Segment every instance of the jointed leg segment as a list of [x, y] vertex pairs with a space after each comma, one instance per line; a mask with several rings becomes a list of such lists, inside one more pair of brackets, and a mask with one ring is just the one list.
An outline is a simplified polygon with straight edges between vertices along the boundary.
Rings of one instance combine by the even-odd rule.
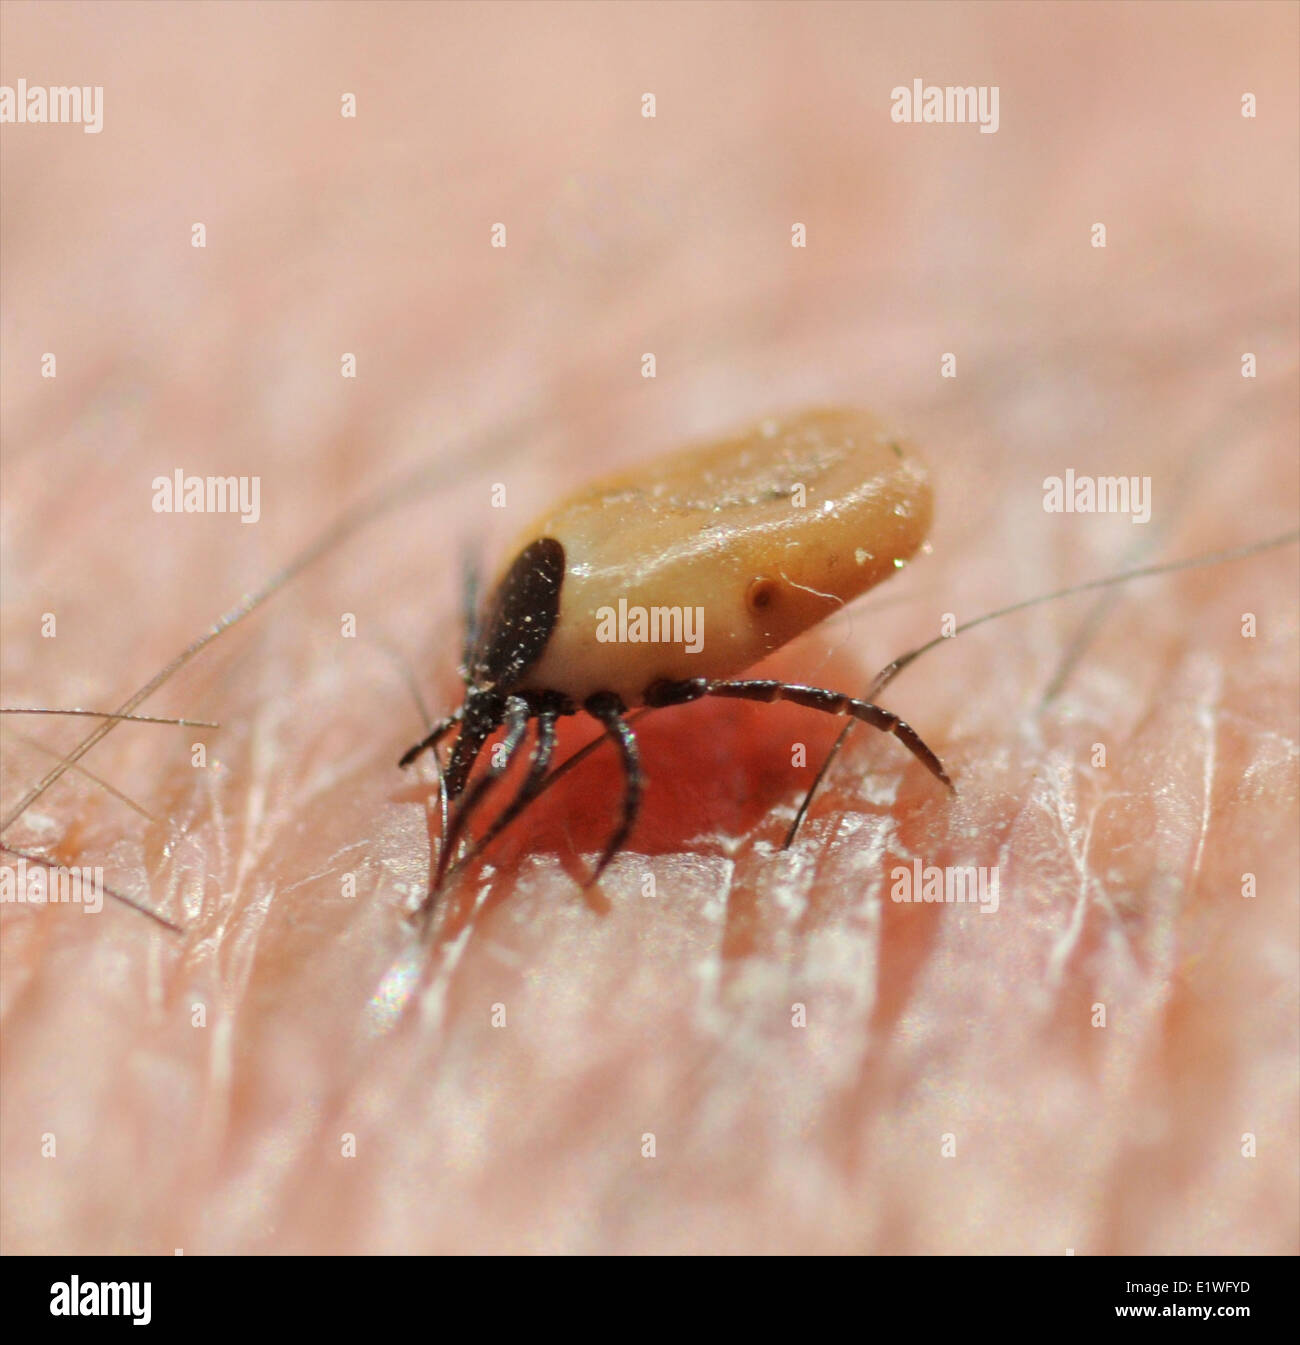
[[[521, 696], [509, 696], [505, 702], [504, 715], [506, 734], [501, 746], [502, 750], [500, 764], [494, 761], [466, 789], [462, 780], [453, 791], [450, 768], [448, 788], [453, 795], [461, 794], [459, 802], [452, 815], [446, 838], [439, 857], [434, 883], [435, 890], [440, 886], [460, 838], [472, 815], [489, 789], [508, 769], [527, 734], [531, 711], [528, 701]], [[457, 744], [457, 749], [470, 731], [468, 725]], [[476, 756], [481, 744], [473, 749]]]
[[425, 751], [435, 747], [457, 723], [461, 722], [464, 712], [462, 707], [436, 724], [430, 731], [427, 736], [404, 753], [398, 763], [399, 768], [404, 768], [409, 765]]
[[741, 699], [768, 703], [783, 700], [834, 715], [849, 715], [880, 730], [893, 734], [927, 769], [951, 791], [955, 790], [941, 763], [912, 727], [891, 712], [873, 704], [834, 691], [771, 680], [714, 681], [703, 677], [674, 682], [658, 682], [648, 688], [644, 698], [646, 705], [656, 707], [684, 704], [707, 696]]
[[466, 856], [449, 867], [445, 876], [459, 870], [485, 850], [495, 837], [520, 815], [540, 791], [554, 753], [557, 721], [562, 711], [558, 705], [544, 704], [537, 712], [537, 730], [527, 775], [509, 805], [498, 815]]
[[585, 710], [600, 722], [620, 753], [625, 779], [625, 789], [620, 822], [608, 842], [586, 886], [594, 885], [627, 839], [638, 815], [644, 779], [635, 732], [623, 717], [626, 707], [618, 696], [611, 693], [599, 693], [588, 698], [584, 705]]

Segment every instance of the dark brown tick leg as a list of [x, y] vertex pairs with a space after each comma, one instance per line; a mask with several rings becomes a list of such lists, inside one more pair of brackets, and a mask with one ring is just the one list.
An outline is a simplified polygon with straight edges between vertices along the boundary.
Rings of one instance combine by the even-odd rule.
[[487, 701], [475, 698], [467, 701], [461, 731], [450, 755], [444, 775], [449, 798], [453, 800], [459, 797], [465, 786], [478, 754], [486, 740], [502, 722], [504, 703], [499, 700]]
[[425, 751], [436, 746], [441, 740], [463, 717], [463, 707], [435, 725], [426, 737], [408, 750], [399, 761], [399, 768], [404, 768], [410, 764]]
[[[531, 707], [523, 696], [508, 696], [504, 706], [504, 720], [507, 732], [502, 744], [501, 764], [491, 763], [465, 791], [451, 818], [445, 842], [440, 853], [432, 889], [435, 893], [440, 888], [460, 838], [472, 815], [490, 788], [508, 769], [526, 736], [531, 715]], [[464, 737], [456, 743], [458, 750]]]
[[653, 683], [646, 691], [643, 698], [647, 706], [660, 707], [687, 703], [710, 695], [769, 703], [782, 700], [834, 715], [849, 715], [882, 731], [891, 733], [940, 781], [955, 794], [955, 789], [939, 760], [911, 726], [890, 712], [873, 704], [833, 691], [770, 680], [713, 681], [702, 677], [678, 682], [664, 681]]
[[557, 737], [556, 728], [560, 715], [573, 712], [572, 702], [562, 703], [544, 699], [537, 711], [537, 730], [527, 775], [510, 804], [497, 817], [479, 839], [471, 851], [448, 870], [448, 876], [471, 864], [511, 822], [525, 810], [539, 792], [553, 757]]
[[644, 780], [635, 733], [623, 718], [626, 707], [616, 694], [604, 692], [589, 697], [584, 704], [585, 710], [602, 724], [607, 734], [619, 749], [625, 777], [625, 789], [620, 821], [585, 886], [590, 887], [598, 881], [605, 869], [624, 844], [634, 825], [638, 814]]

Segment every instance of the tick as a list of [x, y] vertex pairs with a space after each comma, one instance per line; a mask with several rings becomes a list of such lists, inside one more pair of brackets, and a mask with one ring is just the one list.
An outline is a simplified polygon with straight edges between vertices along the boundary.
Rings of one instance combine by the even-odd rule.
[[[453, 808], [430, 891], [436, 894], [471, 815], [524, 747], [533, 720], [537, 726], [525, 777], [482, 845], [522, 811], [539, 792], [554, 753], [558, 718], [583, 712], [597, 720], [620, 754], [624, 785], [621, 814], [588, 882], [594, 884], [625, 843], [637, 819], [645, 782], [636, 735], [626, 716], [634, 707], [663, 708], [714, 696], [771, 703], [784, 700], [832, 715], [849, 716], [894, 735], [948, 790], [953, 788], [938, 758], [911, 727], [889, 711], [841, 692], [765, 679], [734, 677], [897, 571], [923, 545], [933, 507], [927, 471], [914, 453], [865, 413], [843, 409], [819, 409], [760, 423], [733, 436], [675, 452], [629, 472], [598, 481], [564, 500], [524, 533], [480, 614], [467, 602], [463, 704], [402, 756], [403, 768], [458, 728], [443, 780]], [[488, 738], [504, 727], [503, 750], [471, 781], [473, 767]]]

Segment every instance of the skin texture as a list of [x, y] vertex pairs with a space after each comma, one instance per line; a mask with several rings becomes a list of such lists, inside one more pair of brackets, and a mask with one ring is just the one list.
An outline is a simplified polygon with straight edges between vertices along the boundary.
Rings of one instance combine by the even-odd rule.
[[[393, 766], [425, 721], [459, 702], [459, 568], [468, 547], [494, 565], [529, 519], [594, 476], [791, 406], [866, 404], [921, 445], [936, 489], [932, 550], [897, 580], [781, 652], [764, 671], [861, 693], [876, 668], [955, 619], [1131, 564], [1230, 547], [1297, 526], [1296, 9], [1291, 5], [782, 7], [3, 7], [3, 78], [103, 84], [106, 129], [3, 128], [3, 704], [116, 706], [358, 500], [407, 472], [425, 473], [378, 516], [206, 648], [142, 708], [219, 720], [220, 731], [119, 726], [81, 763], [148, 811], [148, 818], [71, 772], [4, 834], [9, 844], [85, 864], [188, 926], [176, 939], [127, 910], [1, 909], [0, 1251], [1288, 1252], [1297, 1248], [1297, 589], [1295, 548], [1025, 613], [938, 648], [883, 698], [939, 751], [960, 792], [952, 802], [894, 740], [859, 729], [791, 854], [776, 848], [835, 722], [796, 708], [709, 701], [648, 716], [640, 731], [650, 790], [631, 849], [590, 894], [577, 883], [612, 822], [619, 781], [607, 748], [546, 795], [492, 857], [453, 886], [422, 943], [403, 914], [422, 898], [438, 827], [435, 776]], [[1001, 129], [893, 124], [889, 90], [917, 78], [1000, 85]], [[261, 520], [152, 512], [152, 478], [175, 471], [261, 476]], [[999, 910], [891, 902], [891, 869], [913, 861], [999, 866]], [[1044, 512], [1043, 479], [1065, 472], [1151, 476], [1152, 519]], [[6, 717], [2, 793], [6, 814], [86, 725]], [[560, 758], [593, 733], [562, 724]]]

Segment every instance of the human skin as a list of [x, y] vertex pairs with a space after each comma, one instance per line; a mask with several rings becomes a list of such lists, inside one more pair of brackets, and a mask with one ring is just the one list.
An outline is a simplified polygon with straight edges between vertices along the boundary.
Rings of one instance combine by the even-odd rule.
[[[125, 908], [3, 907], [0, 1251], [11, 1252], [1290, 1252], [1297, 1248], [1297, 587], [1295, 547], [1113, 590], [1078, 658], [1069, 655], [1092, 600], [1041, 606], [939, 646], [881, 694], [937, 750], [959, 791], [952, 800], [892, 738], [857, 730], [788, 856], [779, 843], [837, 723], [792, 707], [709, 702], [654, 713], [641, 726], [649, 793], [630, 847], [593, 891], [580, 883], [615, 819], [620, 777], [606, 749], [564, 779], [417, 924], [438, 828], [434, 772], [395, 767], [424, 721], [458, 704], [459, 574], [466, 551], [491, 566], [533, 515], [591, 476], [785, 409], [836, 403], [871, 407], [920, 446], [936, 488], [931, 554], [765, 665], [765, 672], [860, 693], [888, 659], [985, 610], [1130, 566], [1232, 548], [1297, 526], [1296, 8], [1289, 6], [58, 7], [7, 4], [0, 13], [3, 82], [103, 84], [104, 128], [4, 126], [3, 168], [3, 704], [112, 709], [371, 492], [414, 471], [422, 481], [195, 656], [140, 711], [219, 720], [219, 731], [119, 724], [80, 762], [149, 811], [149, 819], [70, 771], [3, 833], [13, 848], [104, 868], [106, 882], [186, 926], [175, 937]], [[889, 91], [914, 79], [1000, 86], [1000, 130], [892, 123]], [[893, 903], [890, 870], [912, 860], [999, 868], [999, 910]], [[175, 471], [261, 477], [261, 520], [153, 512], [153, 478]], [[6, 718], [1, 803], [6, 816], [53, 762], [87, 735], [87, 722]], [[1046, 513], [1042, 480], [1065, 472], [1151, 476], [1153, 518]], [[561, 759], [593, 734], [567, 722]]]

